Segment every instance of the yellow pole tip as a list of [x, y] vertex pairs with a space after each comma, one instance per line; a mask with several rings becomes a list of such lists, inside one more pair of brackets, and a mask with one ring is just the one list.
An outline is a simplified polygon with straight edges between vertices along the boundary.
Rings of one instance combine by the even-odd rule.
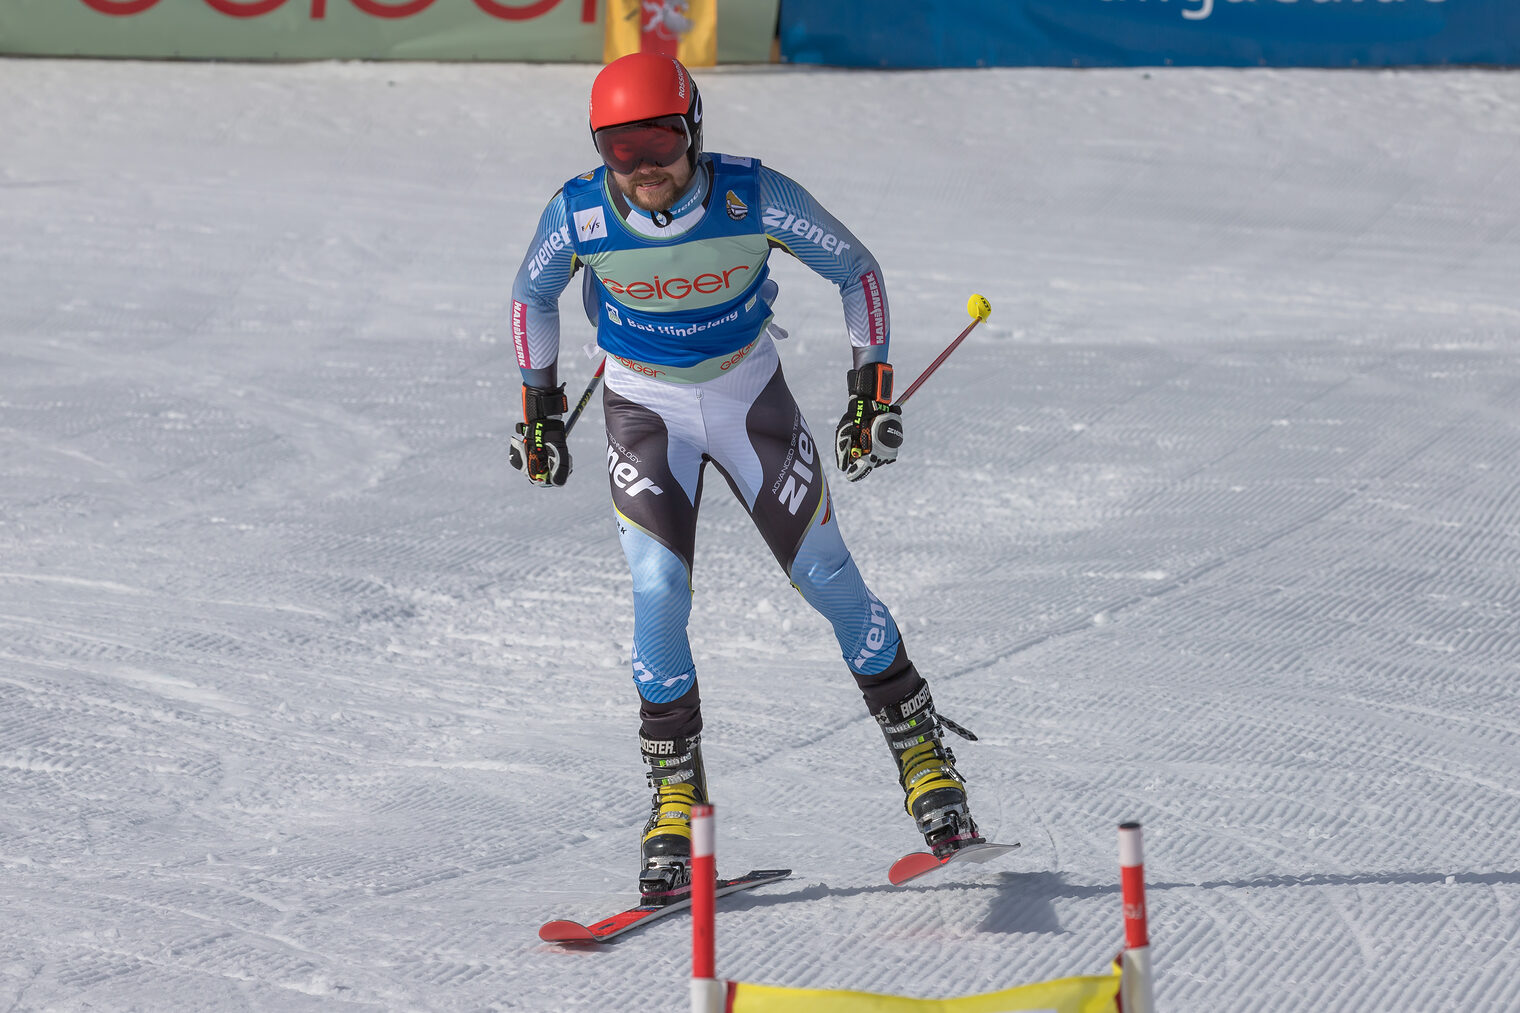
[[983, 322], [990, 316], [991, 306], [986, 297], [980, 294], [973, 294], [969, 299], [967, 305], [968, 314]]

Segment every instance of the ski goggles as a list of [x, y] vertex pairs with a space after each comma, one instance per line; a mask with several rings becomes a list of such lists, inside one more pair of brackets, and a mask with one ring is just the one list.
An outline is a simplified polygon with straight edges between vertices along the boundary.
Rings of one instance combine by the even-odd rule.
[[662, 168], [674, 163], [686, 154], [691, 144], [691, 138], [684, 116], [671, 115], [649, 120], [603, 128], [595, 131], [593, 135], [595, 145], [605, 164], [614, 171], [625, 175], [633, 173], [641, 164], [646, 163]]

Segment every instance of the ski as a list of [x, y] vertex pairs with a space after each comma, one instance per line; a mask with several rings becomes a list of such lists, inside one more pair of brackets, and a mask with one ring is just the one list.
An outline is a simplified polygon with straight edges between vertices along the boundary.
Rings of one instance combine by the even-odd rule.
[[980, 864], [994, 859], [1019, 847], [1018, 843], [1011, 844], [981, 843], [963, 847], [942, 858], [928, 852], [914, 852], [899, 859], [890, 868], [888, 878], [893, 885], [898, 886], [952, 863], [966, 861]]
[[[569, 920], [555, 920], [545, 923], [539, 930], [539, 938], [547, 942], [564, 943], [587, 943], [604, 942], [667, 915], [688, 909], [691, 903], [689, 890], [685, 896], [662, 906], [639, 905], [589, 925]], [[722, 896], [780, 881], [792, 874], [790, 869], [775, 870], [753, 870], [740, 877], [717, 881], [716, 896]]]

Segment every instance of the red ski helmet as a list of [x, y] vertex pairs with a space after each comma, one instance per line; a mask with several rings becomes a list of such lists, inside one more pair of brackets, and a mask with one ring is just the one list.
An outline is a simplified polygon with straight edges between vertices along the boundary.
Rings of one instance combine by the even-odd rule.
[[702, 112], [700, 95], [695, 82], [685, 67], [675, 58], [653, 53], [639, 52], [622, 57], [605, 66], [598, 74], [592, 86], [589, 111], [590, 128], [593, 135], [605, 128], [675, 116], [683, 122], [690, 141], [686, 154], [693, 168], [702, 150]]

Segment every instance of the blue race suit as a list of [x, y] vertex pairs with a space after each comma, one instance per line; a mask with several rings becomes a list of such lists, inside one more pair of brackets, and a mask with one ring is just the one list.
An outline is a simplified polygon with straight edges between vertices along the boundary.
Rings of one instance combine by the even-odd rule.
[[839, 287], [855, 366], [887, 359], [890, 322], [879, 267], [867, 249], [797, 183], [751, 159], [711, 153], [701, 158], [688, 189], [665, 215], [652, 215], [630, 204], [600, 168], [573, 179], [550, 201], [513, 286], [512, 334], [525, 384], [543, 387], [557, 385], [558, 301], [576, 269], [588, 268], [582, 296], [609, 362], [603, 401], [608, 432], [608, 472], [621, 541], [633, 575], [635, 611], [633, 667], [648, 736], [667, 737], [701, 729], [695, 667], [687, 638], [696, 519], [704, 465], [712, 461], [747, 509], [790, 581], [831, 624], [843, 655], [874, 712], [919, 684], [889, 610], [867, 589], [837, 528], [818, 447], [785, 383], [768, 328], [775, 285], [767, 283], [769, 253], [781, 248]]

